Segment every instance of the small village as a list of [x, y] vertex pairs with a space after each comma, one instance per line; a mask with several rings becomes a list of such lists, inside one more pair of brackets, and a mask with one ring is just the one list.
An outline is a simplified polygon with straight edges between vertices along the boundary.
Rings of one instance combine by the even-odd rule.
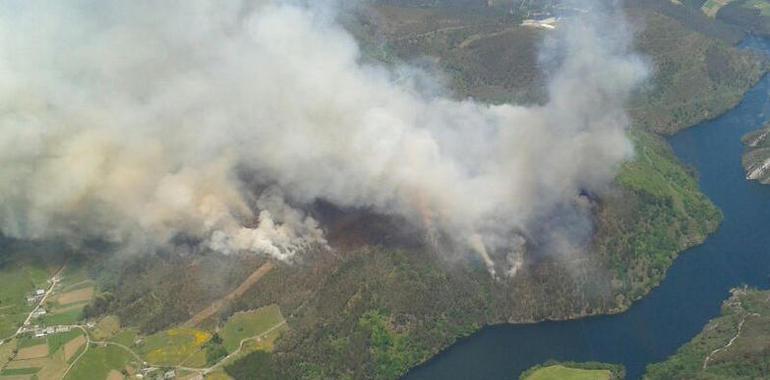
[[[24, 293], [18, 293], [19, 306], [24, 313], [10, 336], [0, 337], [0, 380], [47, 379], [89, 380], [96, 378], [108, 380], [134, 379], [147, 380], [194, 380], [227, 378], [223, 369], [226, 364], [254, 350], [270, 350], [275, 339], [289, 328], [276, 305], [239, 313], [219, 330], [207, 331], [193, 325], [176, 327], [147, 336], [134, 329], [122, 327], [116, 316], [104, 316], [94, 319], [88, 319], [83, 309], [98, 295], [96, 284], [81, 268], [65, 269], [66, 265], [54, 268], [46, 268]], [[218, 355], [210, 355], [211, 347], [218, 347]], [[106, 361], [113, 364], [105, 368], [100, 364]], [[94, 377], [95, 371], [103, 374]]]

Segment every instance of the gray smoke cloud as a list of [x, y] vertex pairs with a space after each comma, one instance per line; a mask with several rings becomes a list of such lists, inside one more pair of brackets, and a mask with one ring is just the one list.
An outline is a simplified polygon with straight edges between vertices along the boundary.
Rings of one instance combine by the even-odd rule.
[[0, 229], [4, 235], [27, 239], [64, 238], [76, 240], [96, 238], [146, 247], [165, 245], [177, 235], [191, 236], [220, 252], [251, 251], [288, 261], [309, 247], [326, 245], [322, 229], [302, 208], [320, 198], [341, 207], [362, 207], [407, 218], [417, 226], [449, 236], [462, 249], [478, 253], [495, 273], [491, 252], [507, 252], [511, 273], [520, 266], [521, 248], [543, 218], [574, 202], [580, 191], [600, 191], [610, 185], [618, 167], [634, 151], [625, 134], [629, 122], [623, 108], [632, 90], [645, 76], [645, 64], [629, 50], [630, 35], [617, 13], [596, 11], [576, 21], [563, 23], [544, 45], [543, 59], [552, 63], [548, 103], [539, 106], [489, 105], [427, 94], [397, 70], [364, 62], [354, 38], [335, 22], [329, 7], [307, 6], [285, 1], [42, 1], [27, 0], [0, 2]]

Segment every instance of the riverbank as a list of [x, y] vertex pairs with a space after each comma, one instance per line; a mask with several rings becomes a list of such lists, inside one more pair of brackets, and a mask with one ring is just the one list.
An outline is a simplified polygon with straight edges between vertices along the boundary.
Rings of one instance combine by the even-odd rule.
[[[770, 82], [766, 77], [747, 94], [738, 106], [726, 114], [679, 133], [670, 139], [674, 151], [682, 161], [698, 170], [701, 189], [722, 209], [725, 217], [720, 229], [701, 245], [689, 250], [675, 261], [661, 285], [623, 314], [562, 322], [548, 322], [532, 325], [495, 326], [486, 328], [470, 338], [463, 340], [423, 366], [410, 373], [407, 379], [458, 379], [476, 376], [493, 379], [502, 379], [550, 359], [569, 361], [597, 361], [626, 365], [629, 380], [640, 378], [647, 364], [662, 361], [698, 333], [708, 320], [719, 314], [719, 305], [730, 289], [743, 283], [760, 287], [768, 286], [767, 270], [770, 260], [765, 253], [770, 240], [757, 226], [768, 225], [770, 221], [770, 209], [758, 206], [770, 201], [770, 191], [760, 184], [746, 182], [740, 158], [744, 149], [739, 138], [744, 134], [760, 127], [768, 121]], [[749, 40], [744, 47], [770, 50], [764, 41]]]

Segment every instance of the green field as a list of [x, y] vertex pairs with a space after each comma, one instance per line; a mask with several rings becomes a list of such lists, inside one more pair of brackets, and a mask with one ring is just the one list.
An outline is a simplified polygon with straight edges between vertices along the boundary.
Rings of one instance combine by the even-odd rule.
[[[107, 340], [111, 338], [120, 332], [120, 322], [118, 317], [112, 316], [106, 316], [98, 321], [96, 325], [90, 332], [93, 339], [99, 341]], [[128, 343], [127, 346], [131, 346], [131, 342]]]
[[133, 329], [123, 329], [111, 338], [110, 341], [129, 347], [133, 345], [138, 333]]
[[41, 318], [41, 324], [48, 326], [63, 325], [68, 325], [75, 324], [83, 319], [83, 311], [82, 307], [76, 309], [68, 311], [57, 313], [48, 314]]
[[1, 371], [0, 372], [0, 376], [8, 376], [27, 375], [34, 374], [38, 372], [39, 372], [40, 368], [19, 368], [17, 369], [8, 369]]
[[29, 336], [26, 336], [22, 335], [22, 336], [19, 340], [18, 346], [19, 348], [23, 348], [35, 346], [42, 344], [46, 344], [48, 340], [44, 337], [40, 338], [33, 338]]
[[222, 332], [223, 344], [229, 353], [237, 350], [242, 340], [263, 334], [272, 328], [284, 322], [280, 309], [277, 305], [270, 305], [253, 311], [237, 313], [230, 318], [225, 325]]
[[109, 345], [105, 347], [98, 347], [94, 346], [87, 351], [67, 375], [65, 380], [80, 380], [105, 379], [111, 370], [120, 371], [130, 365], [137, 365], [131, 362], [136, 360], [126, 351], [114, 345]]
[[211, 334], [201, 330], [190, 328], [174, 328], [146, 337], [139, 348], [141, 354], [147, 362], [153, 365], [166, 366], [184, 365], [192, 367], [202, 367], [206, 365], [206, 354], [202, 349], [203, 345], [207, 343], [211, 338]]
[[560, 365], [554, 365], [542, 368], [541, 368], [530, 374], [521, 380], [611, 380], [611, 372], [608, 370], [595, 370], [570, 368]]

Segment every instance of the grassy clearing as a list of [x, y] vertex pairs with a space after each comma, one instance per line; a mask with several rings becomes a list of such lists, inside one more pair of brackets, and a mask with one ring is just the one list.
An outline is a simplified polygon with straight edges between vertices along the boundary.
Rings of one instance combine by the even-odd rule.
[[249, 352], [258, 350], [265, 351], [273, 351], [274, 345], [277, 339], [285, 332], [289, 330], [289, 326], [285, 324], [275, 329], [266, 334], [262, 335], [259, 339], [255, 340], [248, 341], [244, 343], [244, 351]]
[[136, 366], [137, 363], [133, 363], [133, 358], [129, 353], [122, 349], [113, 345], [109, 345], [105, 347], [93, 347], [88, 350], [67, 375], [66, 380], [79, 380], [106, 379], [111, 370], [115, 370], [119, 372], [128, 366]]
[[203, 368], [214, 363], [209, 363], [207, 353], [205, 350], [197, 350], [185, 358], [181, 363], [182, 366], [194, 368]]
[[625, 378], [625, 368], [621, 365], [596, 362], [563, 362], [549, 361], [544, 364], [536, 366], [526, 371], [520, 375], [520, 380], [620, 380]]
[[123, 329], [110, 339], [110, 341], [129, 347], [133, 345], [137, 337], [137, 333], [135, 329]]
[[1, 371], [0, 372], [0, 376], [9, 376], [24, 375], [28, 375], [35, 374], [40, 371], [40, 368], [20, 368], [18, 369], [9, 369]]
[[45, 337], [39, 338], [34, 338], [30, 336], [26, 336], [19, 339], [18, 348], [21, 349], [28, 347], [35, 346], [48, 343]]
[[70, 325], [75, 324], [83, 319], [83, 305], [82, 307], [61, 312], [48, 314], [41, 318], [41, 323], [48, 326], [61, 325]]
[[114, 316], [106, 316], [98, 321], [98, 322], [94, 328], [91, 332], [94, 340], [107, 340], [111, 338], [120, 332], [120, 322], [118, 317]]
[[[222, 332], [223, 344], [228, 352], [233, 352], [238, 349], [240, 342], [244, 339], [260, 335], [283, 322], [284, 320], [279, 307], [276, 305], [271, 305], [253, 311], [237, 313], [230, 318], [225, 325]], [[272, 342], [281, 333], [272, 334], [264, 340]], [[272, 349], [272, 343], [268, 346]]]
[[144, 357], [146, 361], [154, 365], [171, 366], [184, 364], [192, 367], [205, 366], [206, 362], [205, 352], [200, 349], [213, 337], [210, 333], [200, 330], [192, 328], [175, 328], [146, 337], [139, 348], [140, 354]]
[[7, 311], [0, 311], [0, 337], [5, 338], [12, 335], [20, 325], [23, 321], [27, 314], [26, 312], [18, 312], [6, 310]]
[[611, 372], [608, 370], [595, 370], [571, 368], [560, 365], [554, 365], [539, 369], [522, 380], [611, 380]]
[[205, 379], [208, 380], [230, 380], [234, 379], [227, 374], [227, 373], [222, 370], [214, 372], [213, 372], [207, 375]]

